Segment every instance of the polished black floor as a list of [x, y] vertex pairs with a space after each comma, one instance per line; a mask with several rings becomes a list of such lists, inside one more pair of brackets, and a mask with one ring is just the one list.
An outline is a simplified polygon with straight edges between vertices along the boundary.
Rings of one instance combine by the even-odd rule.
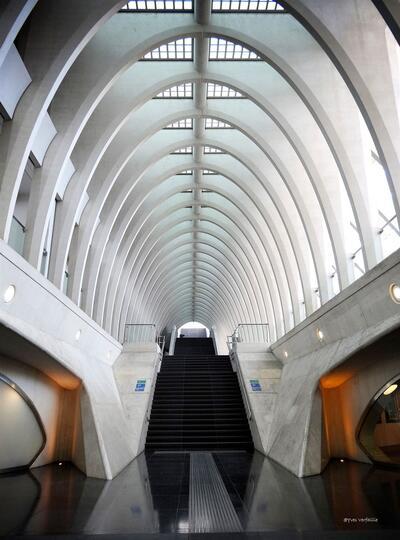
[[126, 535], [130, 538], [174, 538], [176, 534], [179, 539], [204, 537], [210, 540], [217, 538], [283, 538], [287, 539], [352, 538], [400, 538], [400, 471], [378, 468], [353, 462], [332, 461], [322, 475], [300, 480], [258, 453], [236, 452], [215, 452], [212, 456], [240, 522], [242, 533], [214, 534], [212, 529], [205, 535], [192, 534], [189, 516], [190, 470], [190, 454], [153, 452], [141, 455], [116, 478], [109, 482], [86, 477], [70, 464], [45, 466], [28, 472], [0, 477], [0, 535]]

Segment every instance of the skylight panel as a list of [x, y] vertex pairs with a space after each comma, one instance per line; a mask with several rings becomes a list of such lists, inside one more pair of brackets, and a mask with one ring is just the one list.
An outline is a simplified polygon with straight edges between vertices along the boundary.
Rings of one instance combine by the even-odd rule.
[[[192, 175], [193, 173], [193, 171], [191, 170], [183, 170], [185, 171], [178, 172], [177, 175]], [[192, 189], [186, 189], [188, 190], [184, 190], [183, 192], [192, 192]]]
[[170, 153], [173, 154], [192, 154], [193, 152], [193, 147], [191, 146], [187, 146], [178, 149]]
[[227, 153], [219, 148], [218, 148], [210, 146], [204, 146], [204, 154], [224, 154]]
[[191, 118], [186, 118], [174, 122], [166, 126], [164, 129], [192, 129], [193, 127], [193, 119]]
[[246, 48], [239, 44], [228, 41], [222, 38], [217, 37], [213, 37], [210, 39], [209, 54], [209, 60], [234, 60], [238, 61], [245, 60], [261, 60], [261, 58], [254, 52]]
[[218, 173], [216, 171], [208, 169], [203, 169], [202, 171], [203, 175], [218, 175]]
[[206, 118], [205, 121], [205, 128], [208, 129], [233, 129], [231, 125], [222, 121], [212, 118]]
[[154, 61], [189, 60], [193, 60], [193, 38], [189, 37], [181, 38], [171, 42], [161, 45], [145, 54], [142, 59], [146, 61]]
[[184, 84], [173, 86], [164, 90], [155, 96], [155, 99], [189, 99], [193, 98], [193, 83], [184, 83]]
[[175, 11], [179, 12], [186, 11], [193, 12], [193, 0], [135, 0], [131, 1], [128, 1], [126, 5], [122, 7], [120, 11], [137, 12], [156, 12], [163, 11], [170, 12]]
[[279, 12], [285, 12], [285, 8], [277, 2], [273, 0], [212, 0], [212, 12], [241, 12], [245, 13], [252, 12], [274, 13]]
[[245, 98], [245, 96], [232, 88], [222, 85], [216, 83], [208, 82], [207, 85], [207, 98], [210, 99], [233, 98]]

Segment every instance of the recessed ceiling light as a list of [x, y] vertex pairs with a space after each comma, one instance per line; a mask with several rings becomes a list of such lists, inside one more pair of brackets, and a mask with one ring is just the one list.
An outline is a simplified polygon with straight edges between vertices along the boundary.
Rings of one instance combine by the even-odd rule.
[[76, 332], [75, 336], [75, 340], [78, 341], [80, 339], [81, 335], [81, 331], [80, 329]]
[[321, 343], [324, 337], [323, 331], [322, 330], [318, 328], [316, 332], [317, 336], [320, 342], [321, 340]]
[[15, 286], [11, 284], [11, 285], [8, 286], [3, 295], [4, 302], [8, 303], [12, 301], [15, 295], [16, 290]]
[[391, 283], [389, 287], [389, 294], [393, 302], [400, 304], [400, 286], [396, 283]]
[[285, 349], [284, 353], [283, 353], [285, 358], [288, 358], [288, 353]]
[[391, 394], [398, 388], [398, 384], [392, 384], [382, 393], [387, 396]]

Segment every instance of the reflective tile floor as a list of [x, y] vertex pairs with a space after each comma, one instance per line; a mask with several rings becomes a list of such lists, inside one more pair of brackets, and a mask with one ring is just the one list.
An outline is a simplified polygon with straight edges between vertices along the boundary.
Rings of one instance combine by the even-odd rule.
[[141, 455], [111, 482], [87, 478], [70, 464], [52, 465], [13, 475], [0, 476], [0, 535], [126, 535], [129, 539], [176, 538], [181, 540], [204, 537], [209, 540], [224, 538], [283, 538], [288, 539], [353, 538], [400, 538], [400, 471], [378, 468], [353, 462], [332, 461], [321, 476], [299, 479], [259, 453], [212, 453], [212, 459], [222, 480], [222, 494], [239, 519], [235, 519], [241, 532], [220, 533], [215, 522], [203, 520], [203, 535], [194, 534], [193, 521], [194, 512], [202, 511], [201, 499], [193, 506], [193, 487], [191, 483], [191, 457], [189, 453], [155, 453]]

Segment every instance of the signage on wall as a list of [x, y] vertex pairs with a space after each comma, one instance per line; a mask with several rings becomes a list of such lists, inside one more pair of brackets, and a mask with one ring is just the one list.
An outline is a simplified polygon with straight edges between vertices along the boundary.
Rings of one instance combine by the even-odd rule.
[[146, 383], [146, 380], [144, 379], [138, 379], [136, 383], [135, 392], [144, 392]]
[[255, 380], [250, 380], [250, 383], [252, 391], [257, 392], [263, 391], [262, 390], [261, 385], [258, 379], [253, 379]]

